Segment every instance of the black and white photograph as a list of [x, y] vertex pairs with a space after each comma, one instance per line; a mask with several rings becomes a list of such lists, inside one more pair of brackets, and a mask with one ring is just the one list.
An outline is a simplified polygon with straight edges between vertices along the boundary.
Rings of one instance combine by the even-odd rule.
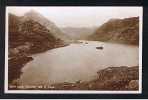
[[142, 26], [143, 8], [138, 6], [120, 6], [84, 6], [21, 6], [6, 6], [6, 14], [5, 57], [5, 93], [75, 93], [107, 93], [107, 94], [111, 93], [118, 94], [118, 93], [133, 94], [142, 93]]

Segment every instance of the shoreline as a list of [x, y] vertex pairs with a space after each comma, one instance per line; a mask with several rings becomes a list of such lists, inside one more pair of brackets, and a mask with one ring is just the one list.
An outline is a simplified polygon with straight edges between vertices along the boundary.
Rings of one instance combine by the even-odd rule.
[[[31, 53], [27, 53], [23, 52], [25, 53], [20, 53], [16, 55], [10, 56], [8, 59], [8, 83], [11, 83], [16, 80], [20, 77], [22, 73], [21, 70], [26, 64], [33, 60], [33, 57], [31, 55], [43, 53], [49, 50], [53, 50], [50, 48], [48, 49], [38, 53], [34, 53], [30, 54]], [[54, 49], [67, 46], [70, 44], [62, 44], [64, 45], [59, 45], [54, 48], [52, 49]]]
[[97, 74], [97, 78], [93, 79], [89, 81], [77, 81], [74, 83], [67, 82], [51, 84], [33, 85], [29, 85], [23, 86], [18, 84], [16, 85], [9, 85], [9, 89], [12, 90], [130, 90], [138, 90], [139, 86], [139, 78], [138, 80], [139, 74], [139, 66], [131, 66], [129, 67], [125, 66], [122, 66], [118, 67], [108, 67], [104, 69], [98, 71]]
[[[42, 90], [70, 90], [68, 89], [77, 90], [77, 89], [84, 90], [96, 90], [96, 85], [95, 87], [97, 79], [96, 79], [89, 81], [77, 81], [73, 83], [67, 82], [53, 84], [47, 85], [31, 86], [21, 86], [19, 82], [18, 81], [22, 73], [21, 70], [26, 64], [33, 60], [33, 58], [34, 57], [30, 56], [35, 54], [29, 54], [23, 55], [25, 54], [20, 54], [15, 56], [10, 59], [9, 59], [8, 63], [9, 63], [8, 73], [9, 79], [8, 77], [9, 83], [9, 89], [12, 90], [20, 90], [24, 89], [35, 90], [41, 89]], [[130, 81], [119, 80], [119, 82], [115, 82], [109, 81], [107, 79], [107, 84], [106, 82], [104, 83], [104, 82], [98, 85], [98, 81], [97, 83], [97, 87], [100, 91], [100, 89], [106, 90], [106, 88], [107, 86], [112, 84], [115, 85], [121, 84], [124, 85], [122, 83], [127, 86], [127, 83], [128, 85]], [[122, 69], [123, 66], [118, 66], [116, 67], [108, 67], [101, 70], [99, 71], [105, 70], [106, 72], [109, 68], [113, 69], [112, 68], [118, 69], [117, 71], [118, 73], [118, 70]], [[118, 90], [125, 90], [129, 89], [126, 87], [118, 88], [117, 87], [112, 89], [111, 87], [113, 86], [109, 86], [107, 89], [115, 90], [117, 89]], [[38, 54], [47, 52], [48, 50], [52, 50], [57, 48], [53, 48], [54, 49], [49, 49], [45, 51], [38, 53], [34, 53], [38, 55]], [[126, 70], [131, 69], [129, 68], [134, 66], [132, 66], [124, 66], [125, 71]], [[66, 44], [68, 45], [61, 45], [60, 47], [56, 47], [58, 48], [63, 47], [65, 47], [71, 44]], [[136, 83], [136, 82], [138, 79], [137, 77], [135, 81], [135, 79], [131, 79]], [[135, 73], [138, 73], [139, 69], [137, 69]], [[136, 91], [138, 88], [139, 87], [136, 87]], [[103, 83], [104, 84], [106, 85], [104, 87]], [[123, 74], [126, 75], [126, 73]], [[105, 74], [104, 77], [106, 76]], [[140, 76], [135, 76], [138, 77]], [[107, 72], [106, 74], [108, 74]], [[130, 88], [129, 90], [131, 90]]]

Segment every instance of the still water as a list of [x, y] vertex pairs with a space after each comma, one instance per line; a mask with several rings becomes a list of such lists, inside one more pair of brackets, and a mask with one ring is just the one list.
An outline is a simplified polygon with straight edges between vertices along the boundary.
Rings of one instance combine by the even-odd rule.
[[[138, 65], [138, 46], [125, 45], [119, 44], [109, 43], [94, 41], [80, 41], [84, 43], [70, 44], [69, 46], [53, 49], [39, 54], [33, 55], [34, 60], [28, 63], [24, 66], [22, 70], [23, 74], [21, 75], [20, 82], [24, 85], [32, 85], [43, 84], [47, 84], [52, 83], [50, 84], [61, 82], [74, 82], [80, 80], [85, 81], [90, 80], [96, 77], [96, 72], [102, 69], [109, 67], [129, 66], [133, 66]], [[96, 47], [100, 47], [102, 45], [103, 49], [96, 49]]]

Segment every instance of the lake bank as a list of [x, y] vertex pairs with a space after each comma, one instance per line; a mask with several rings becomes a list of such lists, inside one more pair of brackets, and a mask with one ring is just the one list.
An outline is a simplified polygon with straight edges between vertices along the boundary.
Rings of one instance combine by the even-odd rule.
[[101, 70], [100, 69], [97, 73], [97, 77], [96, 78], [89, 81], [77, 81], [72, 83], [68, 82], [59, 83], [53, 84], [47, 84], [33, 85], [27, 86], [29, 85], [16, 85], [18, 86], [13, 85], [13, 84], [9, 86], [9, 89], [14, 90], [12, 89], [17, 90], [21, 89], [28, 90], [130, 90], [128, 91], [134, 90], [138, 90], [139, 86], [139, 66], [133, 66], [129, 67], [125, 66], [122, 66], [118, 67], [109, 67], [105, 69]]

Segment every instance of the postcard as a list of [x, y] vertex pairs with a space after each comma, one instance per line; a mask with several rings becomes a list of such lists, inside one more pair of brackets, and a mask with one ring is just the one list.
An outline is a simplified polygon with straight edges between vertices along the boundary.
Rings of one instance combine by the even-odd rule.
[[143, 8], [138, 6], [131, 7], [131, 6], [122, 7], [118, 6], [56, 6], [6, 6], [6, 20], [5, 53], [5, 93], [47, 93], [51, 94], [56, 93], [82, 93], [115, 94], [133, 94], [142, 93], [142, 22]]

